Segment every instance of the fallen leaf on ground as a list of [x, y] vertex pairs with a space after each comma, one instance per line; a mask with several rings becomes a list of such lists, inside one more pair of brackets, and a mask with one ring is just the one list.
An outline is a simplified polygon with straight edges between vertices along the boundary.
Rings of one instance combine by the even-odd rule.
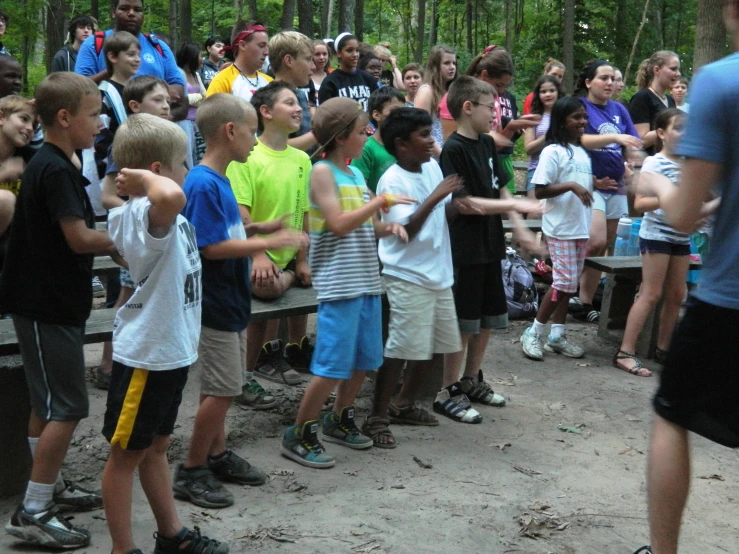
[[506, 448], [512, 446], [511, 443], [503, 443], [497, 444], [493, 443], [488, 446], [499, 448], [501, 451], [505, 451]]
[[433, 468], [433, 465], [425, 462], [416, 456], [414, 454], [413, 459], [420, 467], [425, 469], [429, 469]]
[[725, 481], [724, 477], [719, 474], [713, 474], [705, 476], [701, 476], [697, 477], [700, 479], [713, 480], [721, 481]]
[[638, 422], [642, 421], [642, 420], [635, 416], [631, 415], [627, 415], [626, 418], [627, 421], [634, 422]]
[[561, 424], [556, 427], [561, 431], [581, 435], [583, 431], [579, 428], [575, 426], [566, 426]]
[[593, 364], [589, 363], [576, 363], [576, 366], [581, 367], [593, 367]]
[[541, 472], [534, 470], [526, 468], [523, 468], [519, 466], [513, 466], [514, 469], [528, 476], [541, 475]]

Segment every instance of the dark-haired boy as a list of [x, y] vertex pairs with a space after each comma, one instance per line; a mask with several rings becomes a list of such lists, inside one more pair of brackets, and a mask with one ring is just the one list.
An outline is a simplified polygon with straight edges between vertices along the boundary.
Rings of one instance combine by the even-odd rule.
[[204, 44], [204, 48], [208, 55], [203, 58], [200, 73], [201, 78], [206, 89], [209, 87], [211, 81], [220, 70], [223, 64], [223, 60], [225, 53], [224, 49], [225, 45], [223, 39], [217, 36], [210, 36]]
[[370, 95], [368, 106], [368, 113], [370, 117], [370, 122], [376, 127], [376, 131], [368, 140], [364, 147], [361, 158], [352, 161], [352, 165], [360, 170], [366, 179], [368, 188], [375, 194], [378, 182], [387, 169], [396, 162], [395, 158], [384, 146], [381, 127], [383, 122], [391, 112], [404, 106], [405, 99], [398, 90], [392, 87], [387, 86], [376, 90]]
[[94, 20], [89, 15], [80, 15], [73, 18], [68, 25], [68, 36], [71, 44], [66, 45], [56, 52], [51, 63], [50, 72], [67, 71], [74, 71], [77, 55], [83, 42], [93, 33], [96, 25]]

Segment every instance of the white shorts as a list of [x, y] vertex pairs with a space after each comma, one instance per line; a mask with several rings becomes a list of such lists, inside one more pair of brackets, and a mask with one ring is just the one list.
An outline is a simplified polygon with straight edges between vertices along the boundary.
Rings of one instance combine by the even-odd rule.
[[592, 209], [604, 212], [607, 220], [619, 219], [629, 213], [627, 195], [611, 194], [604, 194], [596, 190], [593, 193], [593, 200]]
[[462, 347], [453, 294], [452, 289], [432, 290], [398, 278], [385, 275], [382, 280], [390, 306], [389, 332], [384, 352], [386, 358], [409, 360], [430, 360], [434, 354], [457, 353]]

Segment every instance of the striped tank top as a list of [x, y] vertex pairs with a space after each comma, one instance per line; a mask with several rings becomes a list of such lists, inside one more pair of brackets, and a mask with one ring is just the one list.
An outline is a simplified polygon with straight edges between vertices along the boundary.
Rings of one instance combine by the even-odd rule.
[[[376, 242], [372, 217], [368, 218], [363, 224], [341, 238], [330, 231], [322, 211], [311, 201], [310, 210], [310, 237], [309, 262], [311, 269], [313, 287], [317, 292], [317, 301], [328, 301], [354, 298], [365, 295], [382, 295]], [[352, 175], [343, 172], [331, 162], [321, 161], [316, 164], [327, 164], [331, 169], [336, 185], [336, 190], [342, 212], [346, 212], [359, 208], [370, 200], [370, 194], [363, 176], [358, 169], [348, 166]]]

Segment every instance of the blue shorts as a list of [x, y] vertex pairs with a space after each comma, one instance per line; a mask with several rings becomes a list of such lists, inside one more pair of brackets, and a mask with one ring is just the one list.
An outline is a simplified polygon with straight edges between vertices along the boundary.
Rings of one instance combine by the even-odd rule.
[[322, 302], [318, 305], [315, 348], [312, 356], [311, 371], [314, 375], [334, 379], [350, 379], [354, 370], [364, 371], [375, 370], [382, 365], [383, 355], [381, 299], [379, 295], [369, 295], [351, 299]]

